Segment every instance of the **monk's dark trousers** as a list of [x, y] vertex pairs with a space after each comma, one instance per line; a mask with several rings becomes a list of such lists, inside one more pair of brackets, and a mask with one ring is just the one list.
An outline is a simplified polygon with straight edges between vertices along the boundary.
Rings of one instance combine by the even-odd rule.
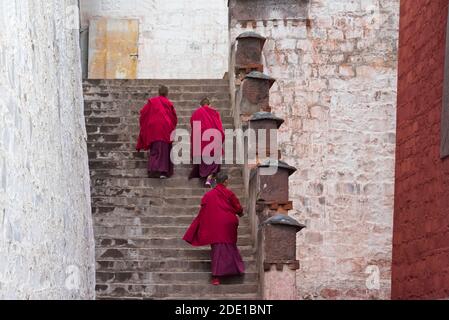
[[241, 256], [236, 244], [224, 243], [220, 243], [216, 244], [211, 244], [211, 261], [212, 275], [215, 277], [240, 275], [244, 273], [245, 271], [244, 263]]
[[150, 177], [159, 177], [162, 175], [167, 177], [171, 177], [174, 172], [174, 167], [170, 156], [172, 147], [171, 143], [161, 141], [157, 141], [152, 143], [148, 152], [148, 173]]

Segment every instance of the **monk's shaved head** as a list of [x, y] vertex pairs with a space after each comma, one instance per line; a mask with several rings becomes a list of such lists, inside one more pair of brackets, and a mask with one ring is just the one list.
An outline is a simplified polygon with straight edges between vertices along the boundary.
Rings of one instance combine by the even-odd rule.
[[164, 86], [165, 85], [160, 85], [159, 88], [158, 92], [160, 96], [162, 96], [167, 97], [169, 93], [169, 91], [168, 87]]
[[206, 105], [210, 105], [210, 101], [209, 98], [205, 97], [207, 98], [202, 99], [200, 103], [202, 107], [203, 106]]
[[216, 178], [216, 182], [219, 184], [224, 184], [229, 180], [229, 176], [225, 173], [223, 172], [219, 172], [218, 174], [217, 172]]

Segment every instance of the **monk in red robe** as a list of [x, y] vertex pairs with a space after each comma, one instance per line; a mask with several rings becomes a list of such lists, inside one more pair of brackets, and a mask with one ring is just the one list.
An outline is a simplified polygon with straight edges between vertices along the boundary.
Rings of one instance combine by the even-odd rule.
[[[220, 113], [210, 106], [210, 102], [208, 98], [206, 98], [201, 101], [201, 107], [195, 111], [191, 117], [190, 122], [192, 130], [191, 139], [192, 158], [194, 161], [193, 168], [188, 179], [199, 178], [206, 179], [206, 186], [211, 186], [214, 177], [221, 169], [221, 157], [223, 153], [223, 146], [225, 139], [225, 135], [221, 118]], [[210, 154], [204, 155], [203, 153], [205, 148], [212, 143], [218, 143], [220, 151], [219, 154], [215, 154], [214, 149]], [[216, 138], [214, 137], [209, 141], [203, 141], [203, 137], [206, 131], [211, 129], [213, 129], [221, 136]], [[201, 125], [200, 135], [200, 137], [195, 137], [194, 128], [195, 123]], [[194, 140], [200, 142], [200, 148], [194, 148]], [[209, 158], [206, 164], [205, 157]], [[214, 139], [220, 139], [217, 141]]]
[[220, 277], [226, 276], [239, 275], [243, 274], [245, 269], [244, 264], [237, 246], [237, 232], [239, 224], [239, 217], [243, 216], [243, 209], [238, 199], [234, 193], [227, 188], [229, 181], [228, 177], [225, 173], [221, 172], [216, 175], [217, 186], [203, 196], [201, 203], [201, 208], [199, 213], [182, 239], [194, 246], [200, 246], [211, 245], [211, 255], [212, 285], [220, 285]]
[[173, 175], [173, 164], [170, 157], [173, 141], [171, 136], [177, 125], [178, 121], [176, 111], [172, 103], [168, 98], [168, 88], [165, 86], [160, 86], [159, 91], [159, 96], [149, 99], [147, 103], [140, 112], [140, 132], [136, 147], [137, 151], [144, 150], [148, 150], [148, 176], [164, 179]]

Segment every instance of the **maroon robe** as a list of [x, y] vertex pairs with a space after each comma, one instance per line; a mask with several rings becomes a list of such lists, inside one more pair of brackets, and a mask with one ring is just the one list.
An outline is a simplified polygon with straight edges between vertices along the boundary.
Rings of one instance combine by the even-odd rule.
[[200, 212], [187, 231], [183, 239], [194, 246], [202, 246], [219, 243], [224, 243], [237, 244], [237, 231], [239, 224], [239, 219], [237, 215], [242, 213], [243, 209], [238, 199], [232, 191], [227, 189], [224, 185], [220, 184], [213, 189], [205, 194], [202, 199]]
[[[201, 138], [201, 146], [200, 150], [195, 150], [193, 146], [193, 124], [196, 120], [201, 123], [201, 136], [202, 138], [205, 131], [211, 129], [215, 129], [219, 131], [222, 137], [221, 142], [223, 144], [225, 140], [225, 135], [220, 115], [220, 113], [213, 108], [207, 105], [204, 105], [195, 111], [191, 117], [190, 122], [192, 130], [191, 141], [191, 153], [193, 158], [200, 158], [202, 155], [205, 147], [209, 145], [213, 141], [203, 141]], [[221, 168], [220, 163], [215, 162], [211, 164], [206, 164], [201, 157], [201, 164], [194, 164], [192, 171], [189, 177], [190, 179], [195, 178], [205, 178], [212, 174], [215, 174], [219, 172]], [[213, 152], [210, 156], [214, 156]], [[222, 148], [222, 154], [223, 152], [223, 146]]]
[[205, 194], [201, 202], [201, 208], [199, 213], [182, 239], [194, 246], [198, 246], [211, 245], [211, 267], [212, 275], [216, 277], [221, 276], [239, 275], [244, 273], [244, 264], [237, 246], [237, 233], [239, 222], [237, 215], [242, 213], [243, 209], [238, 199], [232, 191], [227, 189], [224, 185], [220, 184], [212, 190]]
[[148, 100], [148, 102], [140, 112], [140, 132], [137, 143], [136, 149], [137, 151], [144, 150], [148, 150], [153, 142], [160, 141], [168, 143], [172, 143], [171, 134], [176, 128], [178, 120], [177, 118], [176, 111], [171, 101], [167, 97], [159, 96]]
[[177, 123], [177, 118], [176, 111], [170, 100], [163, 96], [159, 96], [148, 100], [148, 102], [140, 112], [140, 132], [136, 148], [139, 152], [141, 149], [148, 150], [148, 171], [150, 177], [163, 175], [170, 177], [173, 173], [173, 164], [171, 161], [170, 156], [172, 145], [172, 132], [176, 129]]
[[174, 166], [171, 160], [171, 154], [172, 144], [167, 143], [162, 141], [156, 141], [151, 144], [150, 150], [148, 152], [148, 173], [149, 177], [154, 178], [158, 178], [162, 175], [167, 177], [171, 177], [174, 172]]
[[245, 267], [241, 256], [236, 244], [222, 243], [217, 244], [211, 244], [211, 272], [214, 277], [218, 277], [236, 275], [242, 275], [245, 271]]

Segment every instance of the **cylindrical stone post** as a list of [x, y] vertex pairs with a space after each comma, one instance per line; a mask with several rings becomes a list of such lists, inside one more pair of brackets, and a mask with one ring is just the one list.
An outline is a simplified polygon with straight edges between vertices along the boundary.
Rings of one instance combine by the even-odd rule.
[[237, 37], [237, 46], [235, 60], [235, 69], [236, 75], [242, 74], [243, 76], [252, 71], [256, 71], [263, 72], [262, 57], [262, 52], [266, 39], [262, 36], [254, 32], [245, 32]]
[[[255, 164], [268, 158], [273, 159], [280, 160], [280, 152], [277, 139], [277, 131], [284, 122], [284, 120], [275, 116], [275, 115], [269, 112], [257, 112], [249, 119], [249, 128], [255, 135], [250, 135], [250, 139], [255, 138], [255, 141], [250, 141], [248, 145], [248, 160]], [[275, 141], [271, 141], [272, 136]], [[264, 142], [265, 140], [265, 145], [260, 145]], [[271, 149], [275, 146], [275, 150]]]
[[265, 111], [269, 112], [271, 109], [269, 104], [270, 90], [276, 80], [260, 72], [254, 71], [245, 76], [240, 89], [238, 102], [240, 106], [240, 115], [243, 116], [249, 117], [256, 113], [261, 111]]
[[287, 215], [279, 214], [267, 219], [261, 226], [262, 230], [262, 259], [264, 271], [262, 285], [262, 296], [264, 300], [297, 300], [296, 272], [299, 268], [299, 262], [296, 258], [296, 234], [306, 227]]
[[258, 197], [256, 201], [271, 204], [273, 203], [278, 204], [289, 204], [289, 178], [297, 169], [280, 160], [274, 161], [268, 160], [258, 165], [259, 182], [257, 187], [258, 191]]

